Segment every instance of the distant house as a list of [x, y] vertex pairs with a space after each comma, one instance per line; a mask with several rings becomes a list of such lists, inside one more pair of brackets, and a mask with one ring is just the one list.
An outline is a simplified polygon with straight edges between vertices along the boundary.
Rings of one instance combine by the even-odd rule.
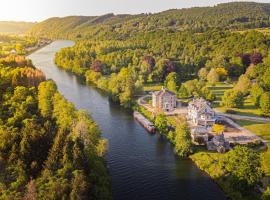
[[215, 117], [215, 113], [213, 109], [211, 107], [210, 103], [205, 100], [206, 99], [200, 98], [198, 99], [193, 99], [188, 105], [188, 112], [187, 117], [189, 121], [190, 119], [195, 126], [201, 125], [199, 126], [202, 126], [207, 127], [207, 128], [212, 126], [215, 122], [216, 121]]
[[156, 110], [170, 112], [174, 110], [175, 110], [176, 106], [176, 95], [174, 92], [170, 91], [164, 87], [161, 87], [163, 88], [159, 91], [153, 92], [152, 97], [152, 105]]
[[207, 149], [209, 150], [216, 151], [220, 153], [225, 153], [226, 151], [231, 149], [230, 146], [229, 142], [225, 140], [224, 134], [222, 132], [220, 135], [214, 136], [214, 137], [211, 141], [207, 142]]

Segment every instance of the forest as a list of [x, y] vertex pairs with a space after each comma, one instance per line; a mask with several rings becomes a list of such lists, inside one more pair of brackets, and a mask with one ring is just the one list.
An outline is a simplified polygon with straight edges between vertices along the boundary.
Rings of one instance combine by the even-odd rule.
[[[175, 92], [178, 98], [185, 99], [193, 97], [203, 97], [212, 103], [217, 108], [225, 108], [224, 112], [235, 114], [235, 109], [241, 109], [247, 107], [246, 102], [250, 103], [249, 107], [259, 110], [258, 114], [250, 113], [254, 116], [270, 116], [270, 26], [270, 4], [247, 2], [233, 2], [210, 7], [182, 9], [175, 9], [153, 14], [125, 15], [119, 15], [109, 14], [101, 16], [74, 16], [62, 18], [51, 18], [34, 26], [28, 33], [30, 36], [39, 37], [46, 36], [53, 39], [70, 39], [76, 42], [75, 46], [62, 49], [55, 57], [55, 62], [58, 66], [83, 78], [86, 82], [106, 91], [112, 100], [127, 108], [134, 108], [136, 97], [146, 91], [147, 87], [164, 85], [170, 90]], [[212, 158], [213, 153], [203, 152], [192, 152], [192, 147], [189, 130], [186, 124], [176, 126], [174, 131], [167, 131], [168, 124], [167, 118], [161, 114], [157, 116], [153, 122], [158, 130], [164, 133], [175, 146], [175, 152], [181, 156], [189, 156], [197, 161], [204, 171], [209, 172], [210, 166], [215, 168], [210, 173], [213, 179], [218, 174], [218, 182], [227, 193], [234, 199], [248, 199], [253, 197], [246, 197], [248, 191], [252, 193], [266, 170], [261, 170], [261, 159], [263, 153], [254, 153], [251, 147], [238, 147], [224, 155], [216, 155]], [[214, 93], [212, 89], [220, 85], [228, 87], [220, 94]], [[269, 159], [269, 154], [265, 155], [265, 160]], [[200, 161], [201, 155], [207, 158]], [[269, 188], [266, 193], [268, 199]], [[234, 166], [239, 166], [237, 171]], [[232, 188], [233, 183], [237, 183]]]
[[115, 15], [111, 13], [101, 16], [71, 16], [63, 18], [54, 17], [37, 24], [28, 33], [31, 35], [42, 37], [59, 38], [61, 39], [66, 38], [93, 38], [114, 39], [112, 38], [122, 39], [143, 32], [154, 32], [160, 30], [168, 30], [172, 32], [187, 31], [199, 33], [204, 32], [210, 29], [227, 30], [239, 30], [244, 29], [269, 27], [270, 23], [269, 12], [270, 4], [268, 3], [240, 2], [232, 2], [210, 7], [199, 7], [184, 9], [174, 9], [152, 14], [152, 13], [133, 15], [123, 14], [119, 15]]
[[87, 199], [111, 199], [111, 187], [109, 178], [103, 157], [107, 148], [107, 141], [101, 138], [101, 134], [99, 128], [86, 111], [78, 110], [58, 92], [56, 84], [51, 80], [47, 80], [43, 72], [35, 68], [30, 60], [25, 59], [25, 57], [17, 55], [10, 55], [0, 59], [0, 168], [0, 199]]
[[[132, 99], [136, 94], [140, 94], [143, 85], [158, 83], [164, 84], [171, 90], [177, 93], [179, 97], [184, 98], [194, 96], [202, 96], [211, 101], [215, 100], [215, 97], [208, 88], [207, 85], [214, 85], [221, 81], [235, 84], [234, 89], [242, 93], [237, 96], [246, 96], [251, 95], [255, 105], [259, 106], [259, 101], [258, 97], [263, 93], [269, 91], [269, 71], [268, 69], [270, 57], [269, 50], [270, 36], [256, 31], [247, 31], [243, 33], [227, 31], [215, 31], [211, 30], [204, 33], [196, 34], [190, 34], [190, 32], [182, 32], [172, 33], [164, 31], [160, 31], [153, 33], [142, 33], [124, 40], [102, 40], [80, 39], [75, 46], [63, 49], [56, 55], [55, 61], [58, 66], [84, 77], [88, 82], [93, 83], [98, 87], [108, 91], [114, 99], [127, 107], [132, 106]], [[233, 103], [223, 102], [228, 107], [241, 106]], [[265, 114], [269, 114], [269, 108], [263, 109]], [[120, 88], [124, 80], [125, 84], [126, 88]], [[125, 77], [123, 73], [131, 74]], [[261, 91], [259, 95], [255, 93]], [[229, 95], [228, 91], [225, 95]]]

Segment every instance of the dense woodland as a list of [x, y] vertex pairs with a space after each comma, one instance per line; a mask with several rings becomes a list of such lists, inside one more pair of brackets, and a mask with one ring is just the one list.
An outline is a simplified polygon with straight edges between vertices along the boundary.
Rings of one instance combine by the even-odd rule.
[[52, 18], [38, 24], [32, 28], [29, 34], [41, 36], [45, 37], [58, 38], [68, 37], [73, 39], [74, 37], [81, 38], [90, 38], [117, 39], [121, 40], [132, 35], [136, 35], [142, 32], [154, 32], [160, 30], [169, 30], [173, 32], [180, 31], [204, 32], [210, 29], [220, 29], [235, 30], [251, 28], [256, 28], [269, 27], [270, 23], [269, 12], [270, 4], [255, 3], [251, 2], [234, 2], [232, 3], [220, 4], [213, 7], [201, 7], [185, 9], [175, 9], [153, 14], [125, 15], [127, 14], [120, 15], [108, 14], [101, 16], [92, 16], [88, 17], [84, 16], [73, 16], [62, 18]]
[[[29, 31], [29, 35], [37, 37], [48, 37], [52, 39], [72, 39], [77, 43], [72, 47], [62, 49], [55, 57], [55, 63], [59, 66], [82, 77], [89, 83], [93, 84], [109, 93], [112, 100], [117, 101], [122, 105], [129, 108], [134, 105], [134, 97], [142, 93], [144, 86], [154, 84], [164, 85], [177, 94], [179, 98], [186, 98], [194, 96], [202, 96], [211, 101], [216, 101], [216, 96], [210, 91], [209, 87], [221, 82], [228, 85], [233, 85], [232, 89], [226, 91], [219, 105], [229, 109], [242, 107], [246, 98], [251, 99], [253, 105], [260, 109], [261, 115], [270, 116], [270, 37], [269, 30], [270, 24], [270, 4], [246, 2], [234, 2], [210, 7], [170, 10], [155, 14], [121, 15], [108, 14], [101, 16], [86, 17], [82, 16], [74, 16], [62, 18], [52, 18], [38, 24]], [[259, 154], [247, 147], [238, 147], [213, 162], [218, 164], [217, 168], [222, 175], [220, 185], [235, 199], [249, 199], [249, 192], [253, 193], [254, 189], [260, 181], [263, 175]], [[189, 131], [186, 124], [176, 127], [174, 131], [167, 131], [168, 123], [166, 117], [161, 114], [156, 117], [154, 123], [158, 130], [166, 135], [175, 146], [175, 150], [178, 155], [187, 156], [193, 152]], [[258, 28], [265, 28], [269, 32], [263, 32]], [[266, 199], [270, 196], [266, 194]]]
[[15, 55], [11, 55], [0, 59], [0, 169], [0, 199], [50, 199], [54, 200], [59, 199], [111, 199], [110, 182], [105, 165], [103, 157], [106, 150], [107, 142], [100, 137], [100, 131], [96, 124], [85, 111], [75, 109], [74, 105], [69, 102], [57, 91], [57, 87], [53, 81], [47, 81], [43, 73], [35, 68], [30, 61], [21, 56]]
[[[256, 31], [248, 31], [243, 33], [228, 31], [224, 31], [210, 30], [203, 33], [196, 33], [192, 34], [188, 31], [180, 32], [171, 32], [162, 30], [151, 33], [140, 33], [135, 36], [128, 37], [124, 40], [115, 40], [80, 39], [75, 46], [63, 49], [57, 54], [55, 61], [57, 65], [65, 69], [85, 77], [87, 81], [95, 84], [100, 88], [108, 91], [114, 99], [120, 101], [121, 104], [128, 107], [132, 104], [132, 97], [141, 92], [142, 85], [156, 83], [160, 83], [164, 84], [171, 90], [177, 93], [179, 97], [202, 96], [211, 101], [215, 100], [215, 96], [210, 92], [207, 86], [223, 81], [236, 84], [234, 92], [227, 92], [226, 95], [244, 97], [251, 94], [254, 100], [254, 104], [260, 107], [259, 96], [263, 93], [269, 91], [269, 73], [270, 55], [269, 50], [270, 40], [270, 36]], [[223, 104], [229, 107], [239, 107], [242, 103], [227, 102], [224, 100]], [[269, 107], [262, 109], [265, 114], [269, 114]], [[254, 90], [258, 91], [256, 87], [260, 87], [261, 94], [255, 94]], [[122, 75], [125, 73], [129, 74], [130, 79]], [[125, 88], [120, 87], [125, 82]], [[240, 92], [236, 95], [236, 90]]]

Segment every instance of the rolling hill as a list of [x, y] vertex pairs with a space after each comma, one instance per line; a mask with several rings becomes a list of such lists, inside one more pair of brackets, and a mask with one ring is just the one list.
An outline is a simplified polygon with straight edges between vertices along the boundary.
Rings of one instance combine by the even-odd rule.
[[193, 32], [203, 32], [209, 29], [220, 29], [241, 30], [253, 28], [259, 28], [270, 27], [270, 3], [240, 2], [233, 2], [231, 3], [226, 3], [211, 7], [197, 7], [185, 9], [174, 9], [152, 14], [124, 15], [119, 15], [109, 14], [101, 16], [73, 16], [61, 18], [51, 18], [35, 25], [28, 33], [37, 36], [45, 36], [53, 38], [70, 38], [86, 36], [94, 36], [107, 34], [107, 36], [112, 35], [116, 36], [120, 34], [123, 37], [133, 33], [137, 33], [141, 31], [154, 31], [162, 29], [177, 31], [189, 30]]
[[0, 21], [0, 33], [3, 34], [22, 34], [29, 30], [30, 29], [35, 25], [35, 23], [27, 22], [16, 22], [4, 21]]

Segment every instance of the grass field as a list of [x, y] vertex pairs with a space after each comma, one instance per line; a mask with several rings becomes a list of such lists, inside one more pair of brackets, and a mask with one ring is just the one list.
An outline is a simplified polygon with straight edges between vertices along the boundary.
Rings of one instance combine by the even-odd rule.
[[[214, 107], [218, 110], [222, 112], [224, 112], [228, 109], [220, 105], [221, 101], [225, 91], [233, 88], [233, 85], [231, 84], [219, 83], [214, 86], [207, 86], [216, 97], [217, 98], [215, 102], [214, 103]], [[246, 97], [244, 104], [242, 108], [228, 108], [236, 112], [235, 114], [247, 116], [260, 116], [261, 112], [260, 111], [254, 104], [249, 97]]]
[[[244, 103], [243, 107], [239, 108], [229, 108], [230, 110], [234, 110], [236, 113], [235, 114], [246, 116], [253, 116], [258, 117], [256, 116], [261, 116], [261, 112], [259, 108], [255, 106], [254, 105], [250, 98], [246, 98]], [[225, 112], [227, 108], [220, 106], [216, 106], [217, 110], [222, 111], [220, 112]]]
[[[259, 136], [265, 140], [269, 142], [270, 142], [270, 123], [263, 123], [251, 121], [241, 120], [236, 120], [236, 123]], [[269, 154], [269, 158], [270, 160], [270, 156]], [[269, 153], [270, 155], [270, 152]]]
[[216, 97], [217, 98], [216, 101], [219, 102], [221, 101], [222, 97], [223, 96], [225, 91], [233, 88], [233, 85], [231, 84], [219, 83], [214, 86], [210, 86], [210, 84], [208, 87], [209, 89]]

